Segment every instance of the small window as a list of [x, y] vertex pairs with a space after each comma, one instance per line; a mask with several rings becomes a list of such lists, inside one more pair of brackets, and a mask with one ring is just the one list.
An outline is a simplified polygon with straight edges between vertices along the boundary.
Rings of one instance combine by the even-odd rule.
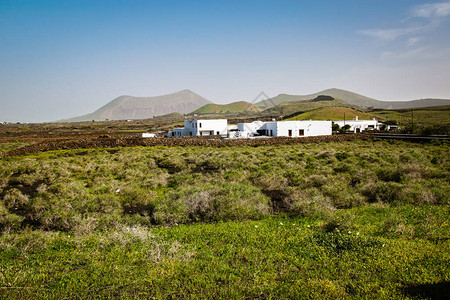
[[292, 137], [292, 130], [288, 130], [288, 136], [291, 137]]
[[199, 122], [199, 127], [202, 128], [202, 124], [200, 123]]
[[299, 136], [304, 136], [304, 129], [300, 129], [299, 132]]
[[217, 135], [220, 135], [220, 133], [221, 132], [217, 131]]
[[192, 136], [192, 132], [190, 132], [190, 136]]

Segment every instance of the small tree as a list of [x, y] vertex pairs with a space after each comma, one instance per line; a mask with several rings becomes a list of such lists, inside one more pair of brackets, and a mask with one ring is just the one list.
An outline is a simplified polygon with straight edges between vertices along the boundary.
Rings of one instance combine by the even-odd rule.
[[332, 131], [334, 132], [338, 132], [340, 127], [339, 125], [333, 122], [332, 125]]
[[351, 126], [347, 124], [345, 125], [344, 126], [340, 128], [339, 132], [343, 134], [344, 134], [348, 131], [346, 130], [349, 130]]

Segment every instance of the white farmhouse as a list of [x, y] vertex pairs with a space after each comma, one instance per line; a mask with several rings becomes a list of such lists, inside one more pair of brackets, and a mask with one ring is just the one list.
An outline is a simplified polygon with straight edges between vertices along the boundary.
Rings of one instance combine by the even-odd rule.
[[226, 119], [216, 119], [214, 120], [184, 120], [184, 128], [174, 128], [174, 130], [169, 132], [168, 135], [169, 137], [190, 136], [210, 136], [215, 135], [226, 136], [228, 132], [228, 127]]
[[156, 137], [156, 134], [152, 133], [142, 133], [142, 137], [145, 138], [151, 138]]
[[332, 121], [272, 121], [270, 122], [256, 121], [249, 123], [240, 123], [237, 125], [228, 125], [226, 119], [218, 119], [216, 120], [185, 120], [183, 128], [176, 128], [168, 133], [168, 137], [193, 136], [210, 136], [215, 135], [232, 138], [247, 138], [260, 136], [275, 137], [303, 137], [328, 135], [332, 135]]
[[290, 137], [302, 137], [313, 136], [332, 135], [332, 121], [311, 121], [273, 121], [269, 122], [255, 121], [251, 123], [238, 123], [238, 133], [230, 137], [242, 137], [246, 138], [256, 136], [267, 136]]
[[355, 133], [361, 132], [366, 130], [370, 130], [379, 129], [382, 124], [382, 123], [378, 122], [375, 118], [372, 120], [359, 120], [357, 115], [355, 119], [355, 120], [345, 120], [334, 121], [335, 124], [339, 125], [339, 127], [342, 127], [346, 125], [349, 125], [350, 127], [348, 131], [352, 131]]

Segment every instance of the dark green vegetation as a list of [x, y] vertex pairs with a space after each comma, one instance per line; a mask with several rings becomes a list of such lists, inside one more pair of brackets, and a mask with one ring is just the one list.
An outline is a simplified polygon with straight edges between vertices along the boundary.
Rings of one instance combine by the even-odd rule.
[[99, 297], [214, 298], [405, 298], [443, 296], [447, 294], [450, 277], [449, 205], [450, 153], [448, 144], [421, 144], [358, 140], [349, 142], [232, 148], [198, 147], [160, 147], [54, 151], [31, 156], [4, 159], [0, 161], [0, 273], [0, 294], [2, 298], [80, 298]]

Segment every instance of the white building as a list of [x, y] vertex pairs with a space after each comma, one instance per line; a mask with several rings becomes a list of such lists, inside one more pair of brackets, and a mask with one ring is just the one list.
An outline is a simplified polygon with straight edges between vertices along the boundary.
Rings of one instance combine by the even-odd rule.
[[156, 137], [156, 134], [152, 133], [142, 133], [142, 137], [145, 138], [149, 138]]
[[228, 127], [226, 119], [216, 119], [214, 120], [184, 120], [184, 128], [174, 128], [174, 130], [169, 132], [168, 135], [170, 137], [185, 136], [210, 136], [215, 135], [226, 136], [228, 132]]
[[372, 120], [358, 120], [358, 116], [356, 116], [355, 120], [345, 120], [334, 121], [335, 124], [339, 125], [340, 128], [346, 125], [349, 125], [350, 127], [348, 131], [352, 131], [356, 133], [361, 132], [367, 130], [372, 130], [377, 129], [379, 130], [382, 123], [378, 122], [375, 118]]
[[218, 120], [185, 120], [185, 127], [181, 128], [176, 128], [168, 133], [168, 137], [193, 136], [204, 136], [217, 135], [232, 138], [247, 138], [259, 136], [277, 137], [303, 137], [328, 135], [332, 134], [332, 121], [273, 121], [269, 122], [257, 121], [249, 123], [240, 123], [237, 125], [228, 125], [226, 119], [220, 119]]
[[238, 123], [238, 133], [230, 137], [242, 137], [246, 138], [256, 136], [267, 136], [290, 137], [304, 137], [311, 136], [332, 135], [332, 121], [311, 121], [273, 121], [269, 122], [255, 121], [251, 123]]

